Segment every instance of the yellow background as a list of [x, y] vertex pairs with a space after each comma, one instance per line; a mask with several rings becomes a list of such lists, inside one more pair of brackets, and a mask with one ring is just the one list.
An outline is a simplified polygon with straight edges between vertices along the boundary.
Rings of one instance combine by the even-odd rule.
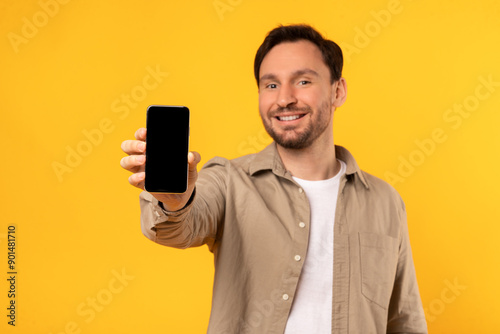
[[[187, 105], [191, 110], [191, 148], [202, 153], [202, 164], [215, 155], [231, 158], [259, 150], [269, 143], [258, 116], [257, 91], [253, 76], [253, 58], [266, 33], [280, 23], [309, 23], [345, 48], [346, 62], [343, 74], [348, 84], [348, 102], [336, 112], [335, 143], [348, 147], [363, 169], [382, 178], [399, 175], [397, 182], [391, 181], [406, 201], [410, 233], [421, 294], [430, 333], [500, 333], [500, 241], [499, 176], [500, 125], [500, 2], [493, 0], [431, 0], [299, 1], [292, 0], [102, 1], [71, 1], [55, 6], [53, 1], [0, 1], [0, 131], [3, 143], [1, 153], [0, 290], [0, 333], [203, 333], [208, 325], [214, 256], [204, 247], [182, 251], [156, 245], [140, 234], [138, 191], [127, 184], [128, 173], [120, 168], [120, 143], [145, 124], [145, 110], [149, 104]], [[16, 327], [7, 326], [7, 227], [16, 225], [17, 314]], [[467, 117], [447, 111], [466, 102], [470, 111]], [[67, 165], [68, 148], [87, 154]], [[146, 78], [152, 69], [162, 72], [156, 81]], [[96, 134], [92, 146], [83, 132]], [[58, 176], [53, 166], [67, 166]], [[124, 282], [116, 280], [117, 273], [126, 273]], [[480, 79], [496, 82], [486, 88]], [[100, 138], [96, 131], [101, 127], [106, 131]], [[122, 99], [134, 95], [128, 106]], [[432, 134], [435, 129], [440, 133], [436, 142]], [[413, 166], [400, 167], [411, 159]], [[151, 89], [144, 90], [144, 78]], [[417, 143], [427, 143], [422, 150]]]

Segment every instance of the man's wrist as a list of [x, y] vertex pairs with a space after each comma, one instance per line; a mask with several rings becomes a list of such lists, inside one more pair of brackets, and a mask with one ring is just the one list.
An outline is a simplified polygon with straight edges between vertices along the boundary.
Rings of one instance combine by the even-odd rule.
[[196, 188], [195, 188], [192, 193], [187, 203], [181, 208], [177, 210], [173, 211], [166, 209], [163, 202], [159, 201], [158, 200], [158, 204], [162, 210], [166, 213], [174, 213], [182, 211], [191, 205], [195, 196]]

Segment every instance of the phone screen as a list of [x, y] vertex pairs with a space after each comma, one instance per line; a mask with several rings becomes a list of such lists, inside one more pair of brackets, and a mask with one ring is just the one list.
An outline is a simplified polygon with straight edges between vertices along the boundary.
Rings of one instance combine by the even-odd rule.
[[148, 107], [146, 127], [147, 128], [146, 145], [145, 188], [148, 192], [167, 193], [183, 193], [187, 190], [188, 162], [187, 158], [189, 142], [189, 108], [181, 106], [162, 106], [154, 105]]

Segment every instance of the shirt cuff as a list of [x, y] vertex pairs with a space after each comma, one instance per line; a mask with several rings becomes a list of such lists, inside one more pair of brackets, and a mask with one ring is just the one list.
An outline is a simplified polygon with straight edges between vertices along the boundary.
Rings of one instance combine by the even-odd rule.
[[196, 195], [196, 188], [195, 188], [190, 198], [186, 204], [182, 209], [175, 211], [168, 211], [163, 207], [163, 203], [158, 201], [153, 195], [147, 192], [141, 193], [141, 199], [145, 200], [149, 203], [149, 207], [152, 213], [153, 223], [152, 227], [158, 224], [168, 222], [177, 222], [182, 221], [187, 214], [190, 210], [193, 205], [193, 202]]
[[196, 188], [195, 188], [192, 193], [190, 198], [184, 207], [176, 211], [169, 211], [164, 208], [163, 203], [164, 202], [157, 201], [159, 206], [163, 213], [164, 214], [167, 216], [178, 216], [185, 212], [189, 210], [192, 205], [196, 192]]

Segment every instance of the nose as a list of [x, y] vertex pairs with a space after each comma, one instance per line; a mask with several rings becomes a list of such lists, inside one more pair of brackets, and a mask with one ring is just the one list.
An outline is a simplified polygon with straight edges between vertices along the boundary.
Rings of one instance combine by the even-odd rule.
[[293, 88], [289, 85], [284, 84], [280, 86], [279, 93], [277, 97], [277, 103], [281, 108], [286, 107], [297, 102], [297, 100], [295, 96]]

